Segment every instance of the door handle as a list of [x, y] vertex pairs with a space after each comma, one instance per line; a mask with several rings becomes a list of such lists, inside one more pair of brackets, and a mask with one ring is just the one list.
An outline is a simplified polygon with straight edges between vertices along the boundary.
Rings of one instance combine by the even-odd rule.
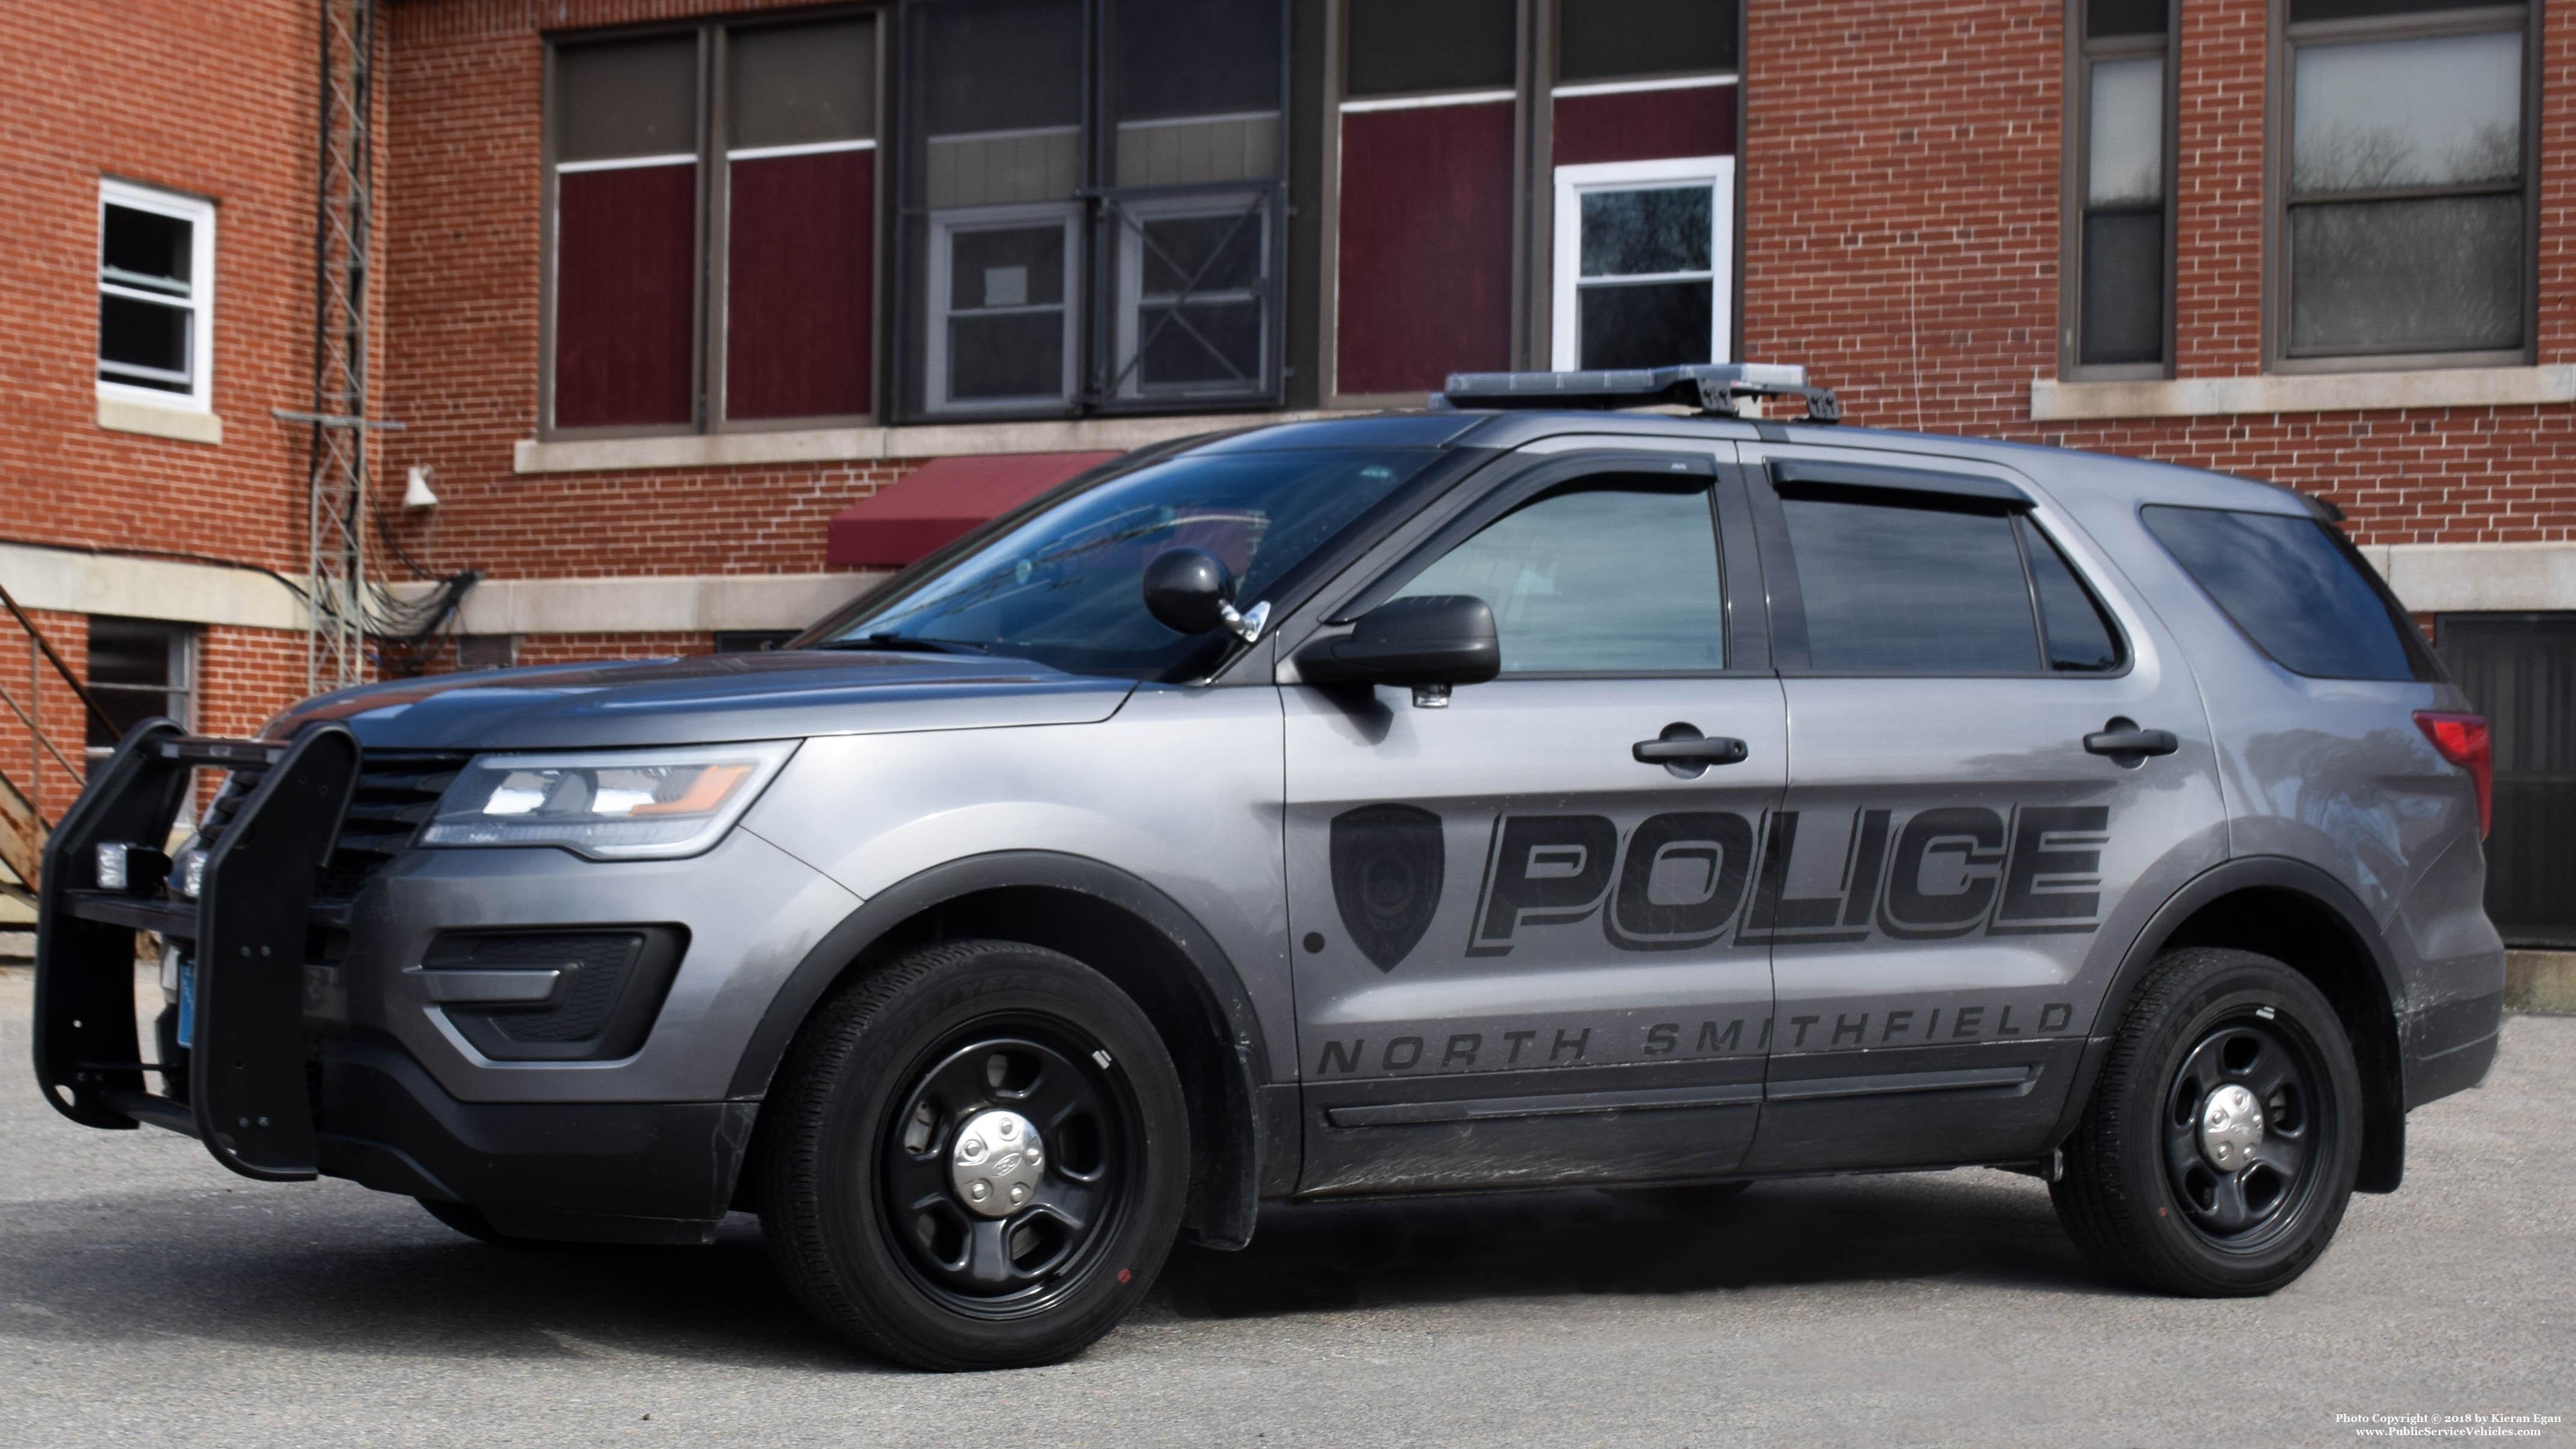
[[[1632, 746], [1632, 757], [1640, 763], [1674, 765], [1729, 765], [1745, 761], [1749, 752], [1745, 742], [1737, 738], [1700, 736], [1695, 729], [1685, 725], [1670, 727], [1657, 739], [1636, 742]], [[1675, 731], [1686, 729], [1691, 733], [1681, 735]]]
[[2114, 719], [2104, 731], [2087, 734], [2082, 740], [2083, 748], [2090, 753], [2113, 757], [2139, 757], [2171, 755], [2179, 748], [2178, 738], [2169, 730], [2140, 728], [2127, 719]]

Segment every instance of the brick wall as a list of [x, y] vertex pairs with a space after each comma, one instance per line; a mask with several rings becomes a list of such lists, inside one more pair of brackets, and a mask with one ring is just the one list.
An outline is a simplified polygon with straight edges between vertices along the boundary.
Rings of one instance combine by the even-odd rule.
[[[1855, 7], [1822, 0], [1758, 0], [1748, 6], [1744, 330], [1748, 358], [1805, 362], [1818, 382], [1837, 388], [1854, 423], [1986, 435], [2096, 449], [2264, 477], [2335, 498], [2364, 543], [2576, 540], [2576, 414], [2563, 405], [2040, 424], [2029, 421], [2029, 382], [2056, 375], [2064, 8], [2044, 0], [1940, 0], [1900, 7]], [[2260, 371], [2266, 14], [2264, 0], [2184, 0], [2179, 69], [2177, 375], [2248, 376]], [[2570, 362], [2576, 345], [2576, 86], [2543, 87], [2539, 362]], [[2549, 76], [2576, 77], [2576, 17], [2549, 9], [2542, 47]]]

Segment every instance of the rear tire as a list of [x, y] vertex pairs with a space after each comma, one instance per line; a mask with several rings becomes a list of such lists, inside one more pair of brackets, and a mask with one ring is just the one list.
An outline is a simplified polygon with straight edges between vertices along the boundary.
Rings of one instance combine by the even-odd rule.
[[2346, 1208], [2360, 1162], [2362, 1096], [2352, 1047], [2332, 1006], [2308, 979], [2278, 960], [2232, 949], [2190, 948], [2160, 958], [2130, 1004], [2051, 1193], [2059, 1218], [2080, 1249], [2101, 1269], [2166, 1294], [2207, 1297], [2265, 1295], [2295, 1280], [2325, 1251]]
[[1005, 941], [961, 941], [920, 948], [841, 988], [799, 1032], [763, 1109], [757, 1170], [764, 1236], [782, 1279], [814, 1315], [865, 1352], [927, 1370], [972, 1370], [1043, 1364], [1076, 1354], [1113, 1329], [1147, 1292], [1176, 1238], [1191, 1167], [1186, 1107], [1176, 1075], [1155, 1029], [1129, 997], [1088, 966], [1051, 950]]

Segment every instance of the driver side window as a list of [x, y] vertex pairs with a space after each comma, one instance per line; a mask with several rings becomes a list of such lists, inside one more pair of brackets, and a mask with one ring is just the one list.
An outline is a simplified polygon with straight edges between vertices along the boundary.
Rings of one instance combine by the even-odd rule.
[[1496, 618], [1503, 675], [1598, 673], [1627, 675], [1711, 672], [1725, 668], [1724, 625], [1716, 530], [1708, 480], [1614, 477], [1587, 479], [1522, 504], [1456, 546], [1399, 590], [1395, 597], [1471, 595], [1487, 602]]

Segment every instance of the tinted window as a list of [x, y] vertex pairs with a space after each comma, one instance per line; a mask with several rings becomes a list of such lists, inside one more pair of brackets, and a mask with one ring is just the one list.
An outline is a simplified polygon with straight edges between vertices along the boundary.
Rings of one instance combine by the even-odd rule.
[[1732, 70], [1736, 62], [1737, 5], [1730, 0], [1581, 0], [1559, 8], [1559, 79], [1566, 81], [1593, 81], [1635, 76]]
[[2100, 606], [2053, 543], [2025, 514], [2018, 521], [2042, 620], [2050, 667], [2059, 672], [2096, 672], [2114, 669], [2122, 662], [2123, 652], [2118, 636]]
[[2428, 655], [2412, 637], [2412, 628], [2341, 536], [2313, 519], [2168, 506], [2144, 507], [2144, 522], [2241, 629], [2268, 655], [2293, 672], [2314, 677], [2398, 680], [2433, 677]]
[[1516, 10], [1512, 0], [1366, 0], [1347, 9], [1346, 92], [1358, 96], [1513, 85], [1516, 68]]
[[1804, 608], [1811, 667], [1823, 671], [1911, 674], [2030, 674], [2040, 659], [2031, 602], [2011, 517], [2000, 511], [1966, 511], [1950, 507], [1838, 498], [1795, 497], [1782, 500]]
[[1169, 547], [1205, 549], [1226, 563], [1245, 607], [1262, 600], [1278, 579], [1438, 455], [1427, 450], [1350, 449], [1187, 454], [1112, 477], [1062, 500], [933, 573], [816, 630], [819, 646], [912, 648], [1021, 657], [1072, 671], [1151, 679], [1212, 664], [1229, 642], [1225, 634], [1184, 637], [1152, 619], [1141, 600], [1145, 564]]
[[1707, 485], [1620, 479], [1541, 497], [1489, 525], [1416, 576], [1397, 596], [1468, 594], [1485, 600], [1496, 615], [1504, 673], [1606, 672], [1662, 674], [1723, 668], [1723, 620], [1716, 538]]

